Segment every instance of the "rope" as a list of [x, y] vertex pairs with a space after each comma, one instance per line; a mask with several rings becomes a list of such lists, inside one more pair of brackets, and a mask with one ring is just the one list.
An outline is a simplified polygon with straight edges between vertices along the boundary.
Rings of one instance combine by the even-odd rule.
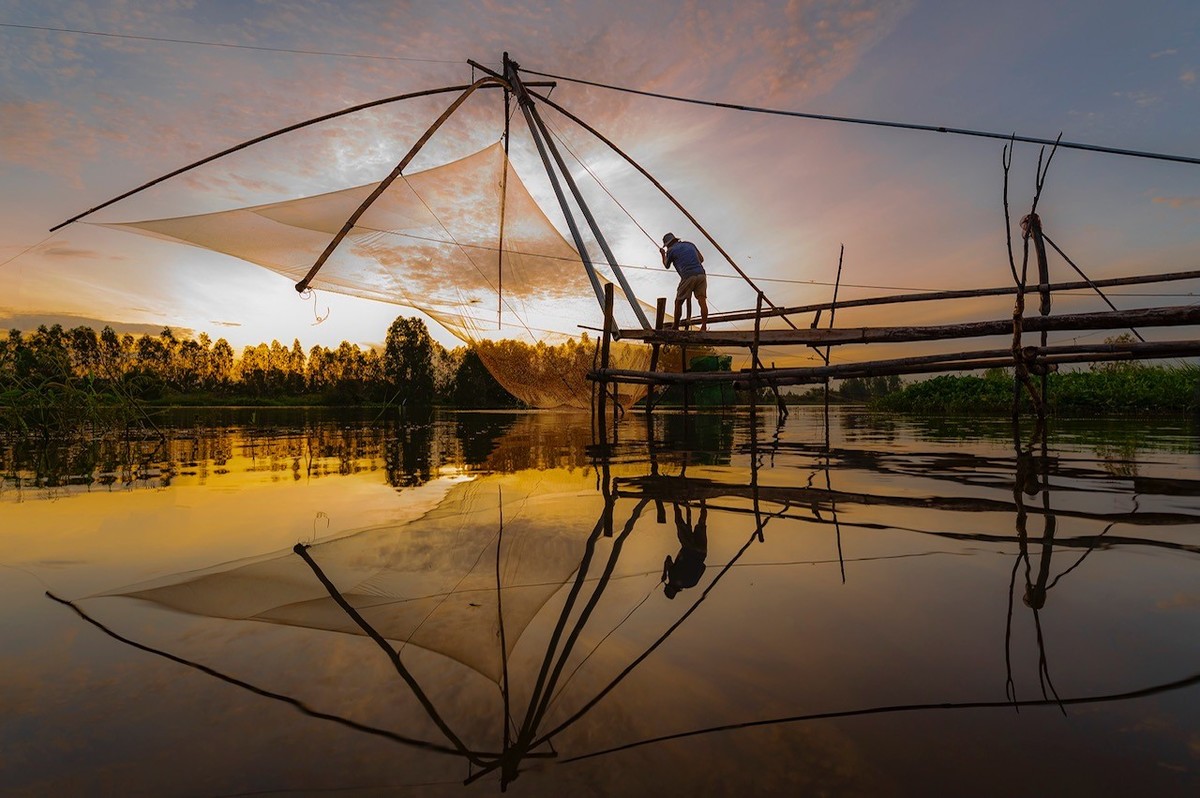
[[41, 246], [54, 237], [53, 233], [47, 236], [40, 241], [26, 248], [20, 252], [1, 263], [0, 262], [0, 267], [6, 266], [36, 248]]
[[571, 148], [566, 142], [563, 137], [548, 121], [547, 126], [555, 138], [593, 179], [600, 187], [638, 228], [657, 249], [659, 243], [637, 220], [613, 194], [593, 171]]
[[1194, 157], [1108, 147], [1083, 143], [997, 133], [968, 129], [828, 115], [768, 108], [670, 95], [591, 81], [521, 68], [522, 72], [553, 79], [638, 95], [692, 104], [773, 115], [918, 131], [946, 133], [967, 136], [1045, 145], [1055, 145], [1059, 147], [1133, 157], [1200, 165], [1200, 158]]

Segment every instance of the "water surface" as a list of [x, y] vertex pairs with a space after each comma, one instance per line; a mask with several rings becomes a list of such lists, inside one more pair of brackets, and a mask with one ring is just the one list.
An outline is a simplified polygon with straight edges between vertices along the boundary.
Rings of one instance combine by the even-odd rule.
[[1200, 450], [1191, 421], [1055, 421], [1045, 440], [998, 420], [925, 420], [836, 409], [827, 440], [820, 412], [800, 409], [783, 425], [747, 414], [629, 417], [611, 447], [594, 447], [586, 414], [442, 413], [420, 421], [302, 411], [180, 411], [155, 435], [46, 448], [9, 445], [0, 449], [0, 563], [0, 792], [13, 795], [480, 794], [976, 794], [1197, 795], [1200, 788]]

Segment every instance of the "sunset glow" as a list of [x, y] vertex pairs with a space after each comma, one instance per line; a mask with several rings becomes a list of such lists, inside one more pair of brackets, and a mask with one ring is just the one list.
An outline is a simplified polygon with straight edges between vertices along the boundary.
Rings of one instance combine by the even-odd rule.
[[[668, 94], [793, 110], [989, 130], [1196, 156], [1199, 9], [1190, 2], [1158, 2], [1143, 10], [1118, 2], [1008, 5], [1002, 15], [980, 5], [859, 1], [846, 3], [667, 4], [509, 6], [497, 3], [343, 4], [336, 15], [318, 3], [60, 3], [49, 6], [0, 1], [0, 173], [5, 187], [0, 246], [5, 291], [0, 322], [27, 330], [49, 321], [149, 333], [169, 325], [181, 333], [226, 337], [236, 348], [264, 341], [379, 344], [398, 307], [319, 292], [315, 300], [298, 300], [287, 279], [228, 257], [76, 223], [47, 237], [47, 228], [153, 177], [245, 139], [312, 116], [399, 92], [470, 82], [469, 57], [496, 67], [505, 49], [524, 67]], [[841, 297], [869, 296], [893, 289], [984, 287], [1008, 282], [1001, 201], [1000, 142], [777, 117], [686, 105], [563, 83], [552, 94], [631, 153], [679, 197], [779, 305], [827, 300], [841, 243], [847, 247]], [[88, 221], [112, 222], [223, 210], [344, 188], [381, 178], [449, 101], [435, 96], [367, 111], [250, 148], [110, 207]], [[1200, 167], [1062, 150], [1056, 157], [1042, 206], [1046, 227], [1091, 277], [1192, 268], [1200, 201]], [[666, 230], [698, 240], [685, 219], [601, 144], [547, 109], [547, 122], [629, 212], [627, 216], [577, 163], [574, 169], [622, 263], [645, 303], [673, 292], [673, 277], [657, 267], [656, 239]], [[496, 142], [503, 130], [501, 93], [479, 93], [432, 141], [413, 168], [442, 164]], [[1002, 317], [1006, 301], [844, 313], [846, 325]], [[513, 121], [513, 162], [555, 226], [566, 229], [518, 114]], [[754, 294], [708, 246], [714, 311], [751, 307]], [[1018, 144], [1010, 189], [1015, 212], [1029, 203], [1038, 148]], [[1099, 309], [1097, 298], [1081, 294], [1056, 304], [1065, 312]], [[1162, 304], [1145, 292], [1125, 291], [1122, 308]], [[443, 343], [455, 340], [431, 323]]]

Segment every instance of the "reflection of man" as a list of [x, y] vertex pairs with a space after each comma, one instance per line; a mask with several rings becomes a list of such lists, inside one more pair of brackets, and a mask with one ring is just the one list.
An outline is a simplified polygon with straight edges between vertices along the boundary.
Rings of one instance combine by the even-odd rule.
[[706, 274], [702, 265], [703, 256], [693, 243], [679, 240], [672, 232], [663, 236], [663, 246], [660, 251], [665, 269], [674, 266], [680, 278], [674, 305], [674, 317], [678, 326], [684, 303], [690, 296], [695, 296], [698, 302], [701, 314], [701, 331], [706, 330], [708, 310], [706, 298]]
[[705, 503], [701, 500], [698, 520], [693, 528], [692, 521], [692, 507], [686, 506], [686, 520], [679, 504], [674, 504], [674, 517], [681, 548], [674, 560], [668, 555], [665, 560], [662, 581], [666, 582], [663, 593], [671, 600], [680, 590], [696, 586], [704, 573], [707, 550], [707, 539], [706, 532], [707, 510]]

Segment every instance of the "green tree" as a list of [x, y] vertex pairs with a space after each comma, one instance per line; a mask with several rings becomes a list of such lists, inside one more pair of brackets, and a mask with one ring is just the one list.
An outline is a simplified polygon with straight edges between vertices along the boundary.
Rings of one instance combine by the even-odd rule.
[[434, 396], [434, 356], [433, 342], [423, 321], [416, 318], [398, 317], [388, 328], [383, 359], [383, 375], [392, 392], [403, 401], [425, 404], [432, 403]]

